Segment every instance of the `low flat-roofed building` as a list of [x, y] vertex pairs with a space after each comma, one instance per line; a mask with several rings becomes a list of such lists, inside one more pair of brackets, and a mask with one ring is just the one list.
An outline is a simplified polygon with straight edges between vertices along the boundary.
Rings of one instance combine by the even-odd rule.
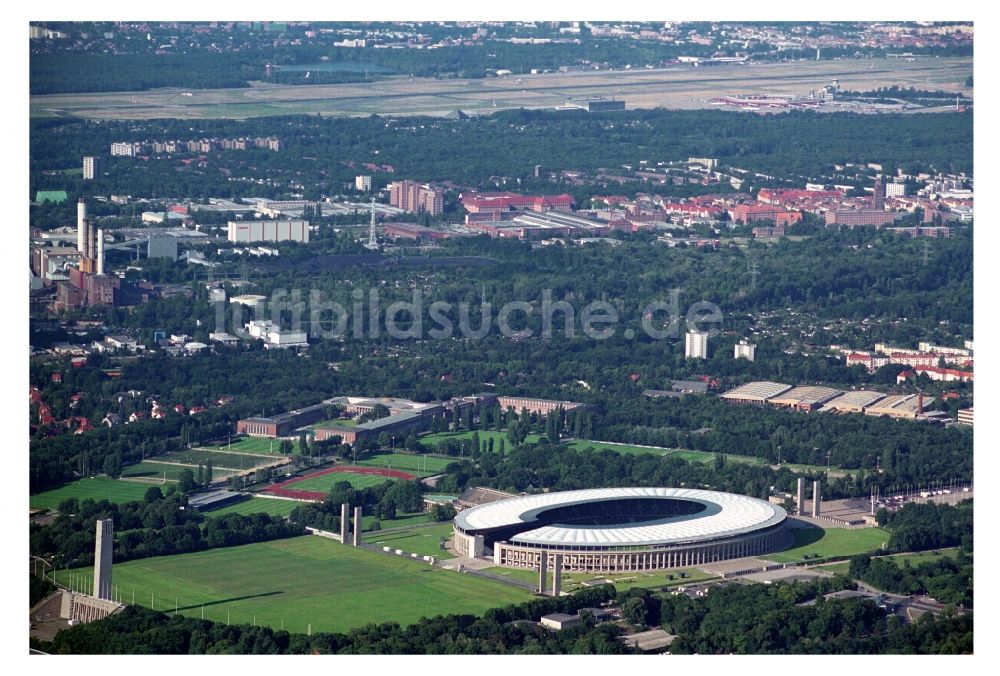
[[778, 396], [769, 399], [768, 403], [779, 406], [784, 406], [800, 410], [809, 411], [813, 410], [832, 399], [842, 394], [843, 391], [821, 386], [798, 386]]
[[239, 492], [226, 490], [222, 489], [193, 495], [188, 500], [188, 506], [203, 510], [207, 508], [213, 509], [245, 499], [245, 495]]
[[498, 396], [497, 401], [501, 409], [513, 408], [517, 414], [524, 410], [538, 414], [545, 415], [554, 410], [560, 408], [565, 412], [586, 408], [588, 405], [583, 403], [568, 401], [543, 399], [524, 397]]
[[791, 385], [767, 381], [755, 381], [740, 386], [721, 395], [722, 398], [731, 401], [745, 403], [761, 403], [783, 394], [792, 389]]
[[957, 422], [964, 425], [973, 426], [974, 408], [971, 407], [966, 409], [961, 409], [957, 411]]
[[366, 439], [375, 439], [383, 433], [400, 437], [403, 433], [412, 430], [422, 431], [430, 428], [433, 417], [429, 409], [422, 412], [407, 411], [359, 424], [337, 424], [325, 425], [315, 428], [317, 442], [334, 437], [341, 437], [341, 442], [353, 446], [359, 441]]
[[925, 408], [935, 399], [917, 394], [902, 394], [900, 395], [889, 395], [884, 399], [865, 409], [865, 415], [915, 419], [923, 412], [921, 408]]
[[668, 633], [662, 629], [650, 629], [652, 630], [619, 636], [618, 640], [627, 646], [640, 649], [645, 652], [656, 650], [660, 650], [669, 646], [677, 637]]
[[228, 333], [224, 332], [213, 332], [209, 334], [209, 340], [213, 342], [219, 342], [227, 345], [231, 345], [239, 343], [239, 338]]
[[887, 396], [883, 393], [872, 391], [861, 390], [857, 391], [847, 392], [827, 402], [821, 409], [821, 411], [850, 412], [862, 413], [865, 408], [877, 402]]
[[556, 630], [560, 630], [574, 627], [581, 624], [582, 619], [578, 614], [554, 613], [540, 617], [540, 624], [545, 627]]

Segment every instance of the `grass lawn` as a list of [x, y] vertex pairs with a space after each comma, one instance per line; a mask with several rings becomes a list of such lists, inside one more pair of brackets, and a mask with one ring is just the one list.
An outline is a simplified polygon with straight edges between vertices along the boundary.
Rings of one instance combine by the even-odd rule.
[[[156, 557], [115, 564], [114, 582], [124, 603], [135, 603], [173, 613], [175, 602], [179, 612], [190, 617], [207, 619], [235, 624], [261, 624], [294, 632], [319, 631], [344, 631], [370, 623], [397, 622], [405, 626], [439, 614], [462, 613], [480, 614], [489, 608], [529, 600], [529, 592], [476, 576], [458, 574], [406, 558], [345, 546], [332, 540], [311, 535], [287, 539], [173, 556]], [[74, 571], [85, 579], [93, 574], [91, 567]], [[69, 573], [60, 570], [56, 578], [68, 581]]]
[[315, 429], [323, 427], [334, 427], [332, 426], [347, 428], [356, 427], [359, 423], [353, 419], [347, 418], [349, 419], [334, 419], [322, 421], [308, 426], [309, 429]]
[[956, 547], [937, 550], [921, 552], [894, 554], [889, 557], [899, 566], [903, 566], [905, 561], [909, 561], [911, 566], [915, 566], [923, 563], [935, 561], [945, 558], [953, 559], [958, 555], [959, 549]]
[[257, 513], [265, 513], [272, 516], [287, 516], [296, 507], [307, 503], [292, 500], [259, 498], [249, 498], [233, 504], [227, 505], [217, 509], [203, 512], [208, 517], [216, 517], [228, 514], [238, 514], [245, 515]]
[[372, 515], [363, 515], [362, 519], [364, 531], [368, 531], [376, 521], [379, 521], [382, 529], [389, 529], [415, 525], [424, 524], [428, 522], [430, 518], [430, 514], [426, 512], [414, 514], [398, 514], [396, 519], [391, 520], [379, 519]]
[[[419, 437], [420, 442], [429, 446], [436, 446], [447, 439], [459, 441], [471, 439], [473, 431], [465, 430], [460, 431], [433, 433]], [[475, 430], [478, 434], [481, 441], [492, 438], [494, 441], [494, 451], [498, 449], [499, 441], [502, 439], [506, 440], [505, 447], [508, 451], [512, 446], [505, 431], [485, 430]], [[537, 443], [541, 437], [537, 434], [530, 434], [526, 436], [525, 443]]]
[[[280, 455], [280, 451], [281, 439], [276, 439], [253, 437], [241, 437], [239, 438], [234, 438], [230, 444], [224, 441], [217, 445], [202, 447], [205, 448], [214, 448], [220, 450], [229, 450], [237, 452], [268, 454]], [[293, 444], [293, 450], [297, 450], [298, 446], [298, 442], [296, 440]]]
[[[944, 549], [931, 551], [888, 555], [886, 558], [890, 559], [899, 566], [903, 565], [905, 561], [909, 561], [911, 565], [915, 566], [930, 561], [934, 561], [946, 558], [955, 558], [958, 552], [958, 548], [946, 548]], [[846, 575], [849, 571], [849, 562], [845, 561], [827, 565], [817, 566], [823, 570]]]
[[[30, 507], [35, 508], [46, 508], [55, 509], [61, 501], [71, 498], [82, 500], [88, 498], [99, 500], [106, 499], [114, 503], [121, 503], [138, 500], [142, 500], [147, 490], [152, 484], [111, 479], [106, 476], [81, 479], [52, 490], [30, 496]], [[167, 489], [164, 485], [161, 490]]]
[[[609, 579], [620, 590], [632, 588], [651, 588], [656, 589], [667, 586], [679, 586], [711, 579], [717, 577], [693, 568], [651, 572], [633, 572], [618, 574], [610, 574], [571, 572], [563, 574], [563, 591], [574, 591], [583, 588], [582, 582]], [[538, 570], [500, 567], [493, 567], [486, 570], [490, 573], [507, 577], [511, 579], [534, 584], [538, 583]], [[551, 586], [551, 569], [547, 575], [547, 586]], [[689, 577], [681, 579], [679, 573], [685, 573]], [[675, 580], [669, 580], [667, 575], [674, 575]]]
[[[632, 455], [649, 455], [668, 456], [674, 458], [680, 458], [689, 462], [695, 462], [706, 463], [714, 461], [715, 456], [714, 452], [658, 447], [649, 447], [584, 440], [574, 440], [566, 445], [574, 450], [584, 450], [589, 448], [599, 451], [607, 449], [618, 453]], [[750, 456], [745, 456], [726, 454], [726, 462], [738, 462], [760, 464], [762, 461]]]
[[[125, 467], [122, 471], [122, 476], [127, 477], [157, 479], [162, 479], [165, 475], [167, 482], [178, 481], [181, 473], [186, 469], [196, 473], [198, 468], [185, 467], [178, 465], [147, 460], [136, 464]], [[236, 472], [216, 466], [213, 460], [213, 478], [217, 479], [226, 477]]]
[[889, 532], [879, 528], [867, 528], [855, 529], [810, 527], [794, 529], [791, 531], [795, 539], [794, 546], [785, 551], [760, 557], [777, 562], [805, 562], [804, 555], [817, 555], [821, 558], [840, 556], [847, 556], [878, 551], [889, 539]]
[[352, 464], [398, 470], [411, 473], [421, 477], [441, 473], [447, 465], [458, 460], [458, 458], [447, 458], [397, 453], [380, 455], [362, 460]]
[[396, 478], [365, 474], [359, 474], [348, 472], [335, 472], [294, 482], [284, 487], [294, 490], [312, 491], [328, 493], [335, 483], [346, 481], [356, 489], [379, 485], [387, 481], [396, 481]]
[[[427, 526], [418, 526], [403, 532], [391, 533], [382, 533], [378, 531], [363, 534], [363, 539], [365, 543], [382, 547], [385, 546], [422, 555], [435, 556], [440, 559], [455, 558], [447, 551], [439, 548], [440, 538], [450, 538], [453, 531], [452, 522], [446, 522]], [[382, 527], [386, 528], [390, 522], [385, 522]]]
[[207, 450], [192, 449], [174, 452], [147, 459], [149, 460], [179, 463], [197, 466], [197, 465], [207, 463], [210, 459], [214, 467], [227, 468], [235, 470], [248, 469], [273, 462], [273, 459], [233, 452], [223, 452]]
[[[590, 447], [596, 450], [608, 449], [623, 454], [638, 455], [651, 454], [682, 459], [689, 462], [709, 463], [714, 461], [715, 452], [655, 447], [648, 447], [583, 440], [574, 440], [566, 445], [575, 450], [583, 450]], [[791, 463], [783, 463], [782, 466], [796, 473], [809, 472], [826, 472], [826, 466]], [[725, 453], [726, 462], [735, 462], [753, 464], [763, 464], [764, 460], [757, 457]], [[830, 466], [830, 478], [836, 478], [853, 475], [853, 470], [845, 470], [835, 466]]]

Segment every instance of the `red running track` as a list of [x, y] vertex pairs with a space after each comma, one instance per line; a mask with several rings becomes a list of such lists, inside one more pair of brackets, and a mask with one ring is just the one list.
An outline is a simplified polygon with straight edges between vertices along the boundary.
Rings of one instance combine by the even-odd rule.
[[323, 501], [327, 496], [326, 492], [297, 490], [288, 487], [305, 480], [334, 473], [348, 473], [372, 475], [405, 480], [411, 480], [417, 478], [413, 475], [402, 471], [360, 466], [337, 466], [294, 478], [269, 487], [262, 492], [281, 497], [303, 500]]

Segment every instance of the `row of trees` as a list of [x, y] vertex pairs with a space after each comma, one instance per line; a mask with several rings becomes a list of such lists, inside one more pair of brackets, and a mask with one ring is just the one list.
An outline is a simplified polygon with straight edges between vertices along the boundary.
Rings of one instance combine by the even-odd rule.
[[301, 525], [262, 513], [249, 515], [229, 514], [217, 517], [205, 516], [195, 509], [186, 508], [186, 498], [176, 491], [164, 497], [159, 488], [154, 486], [148, 490], [143, 501], [117, 504], [106, 501], [68, 499], [59, 505], [59, 513], [50, 525], [32, 523], [30, 527], [30, 554], [54, 561], [57, 568], [92, 565], [95, 544], [95, 522], [99, 519], [113, 519], [115, 529], [114, 558], [118, 561], [181, 553], [296, 536], [305, 532]]
[[348, 504], [351, 509], [360, 506], [366, 514], [373, 514], [379, 519], [395, 519], [398, 515], [423, 511], [423, 487], [418, 480], [392, 482], [387, 480], [380, 484], [356, 489], [347, 481], [336, 482], [331, 488], [327, 497], [322, 503], [304, 504], [295, 508], [291, 513], [290, 518], [292, 522], [335, 532], [340, 530], [340, 510], [342, 504]]
[[515, 620], [538, 620], [542, 615], [555, 612], [572, 612], [580, 608], [598, 606], [614, 598], [615, 589], [607, 584], [559, 598], [540, 598], [521, 604], [492, 609], [479, 618], [469, 615], [439, 615], [405, 627], [393, 623], [371, 624], [343, 633], [292, 634], [267, 627], [243, 625], [231, 626], [174, 615], [170, 616], [137, 606], [129, 606], [122, 612], [99, 621], [75, 626], [60, 632], [51, 643], [33, 640], [32, 647], [54, 654], [462, 654], [620, 654], [634, 652], [615, 639], [622, 630], [611, 623], [595, 627], [591, 624], [555, 633], [530, 623], [514, 623]]

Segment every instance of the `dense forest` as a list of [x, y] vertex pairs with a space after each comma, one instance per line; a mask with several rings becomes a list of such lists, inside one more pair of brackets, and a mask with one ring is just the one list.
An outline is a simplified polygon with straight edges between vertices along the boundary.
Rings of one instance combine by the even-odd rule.
[[[724, 111], [670, 111], [659, 109], [596, 114], [520, 110], [456, 121], [433, 118], [328, 118], [309, 116], [257, 118], [242, 122], [221, 120], [89, 121], [54, 118], [30, 121], [31, 190], [64, 189], [75, 196], [118, 194], [157, 198], [168, 197], [191, 198], [245, 196], [282, 197], [294, 182], [307, 200], [340, 193], [365, 162], [394, 166], [394, 175], [375, 174], [375, 188], [399, 177], [425, 181], [452, 181], [458, 185], [497, 189], [492, 177], [502, 177], [508, 190], [531, 181], [534, 165], [542, 161], [546, 172], [565, 170], [592, 172], [602, 168], [680, 160], [693, 156], [717, 158], [722, 165], [794, 180], [796, 185], [833, 172], [833, 164], [878, 162], [891, 174], [897, 166], [908, 171], [972, 172], [972, 114], [899, 115], [821, 114], [803, 111], [769, 116], [737, 115]], [[144, 162], [122, 157], [108, 157], [105, 175], [88, 182], [77, 176], [41, 173], [79, 166], [83, 155], [107, 155], [111, 142], [162, 139], [187, 139], [274, 136], [283, 140], [284, 150], [215, 151], [203, 162], [184, 164], [165, 156]], [[561, 191], [569, 185], [549, 184], [549, 190]]]
[[[179, 359], [158, 353], [124, 363], [120, 379], [109, 378], [103, 370], [118, 363], [114, 356], [92, 355], [84, 368], [70, 368], [67, 358], [31, 364], [30, 377], [57, 419], [82, 415], [99, 422], [109, 411], [123, 417], [148, 407], [146, 398], [156, 395], [161, 404], [210, 407], [196, 417], [171, 416], [83, 434], [48, 437], [54, 430], [38, 426], [31, 444], [33, 490], [106, 468], [122, 465], [184, 445], [225, 437], [239, 418], [261, 413], [271, 415], [336, 395], [405, 396], [421, 401], [442, 400], [486, 389], [501, 393], [583, 401], [595, 405], [584, 438], [750, 455], [766, 460], [826, 464], [870, 472], [879, 464], [884, 474], [865, 478], [883, 486], [971, 476], [971, 430], [857, 416], [810, 415], [750, 406], [731, 406], [713, 396], [651, 401], [642, 391], [667, 388], [670, 380], [707, 375], [718, 381], [717, 393], [751, 380], [825, 384], [843, 388], [896, 389], [897, 366], [871, 374], [824, 350], [833, 343], [866, 350], [879, 341], [913, 347], [921, 339], [947, 345], [971, 336], [972, 239], [966, 234], [936, 242], [926, 265], [913, 266], [920, 245], [882, 233], [828, 232], [803, 241], [712, 251], [662, 248], [636, 237], [615, 246], [530, 248], [530, 244], [475, 238], [444, 247], [448, 255], [486, 255], [496, 263], [481, 267], [390, 266], [316, 269], [301, 297], [317, 291], [322, 299], [353, 308], [352, 288], [379, 289], [382, 309], [374, 321], [367, 308], [345, 324], [344, 340], [319, 340], [304, 355], [263, 350], [259, 344]], [[487, 301], [487, 317], [510, 301], [532, 301], [532, 316], [515, 320], [535, 335], [516, 341], [493, 332], [475, 341], [456, 335], [446, 340], [399, 339], [370, 330], [373, 324], [383, 325], [391, 302], [411, 300], [415, 289], [425, 294], [421, 319], [425, 333], [439, 326], [429, 314], [431, 300], [470, 304], [470, 328], [479, 330]], [[103, 314], [110, 326], [150, 343], [154, 328], [207, 341], [209, 330], [242, 328], [230, 315], [219, 328], [204, 286], [192, 283], [193, 302], [180, 296]], [[679, 320], [676, 339], [654, 340], [642, 330], [643, 309], [648, 301], [669, 299], [672, 288], [679, 289], [677, 309], [681, 318], [694, 301], [714, 301], [723, 312], [722, 333], [711, 339], [708, 360], [685, 360]], [[553, 313], [551, 339], [541, 335], [541, 288], [577, 309], [598, 298], [611, 302], [621, 318], [612, 337], [598, 341], [582, 335], [579, 313], [569, 322], [562, 311]], [[295, 265], [256, 277], [258, 293], [297, 288], [301, 280]], [[916, 384], [932, 396], [953, 388], [960, 398], [939, 404], [952, 412], [971, 398], [972, 386], [921, 381]], [[754, 363], [731, 359], [733, 343], [749, 334], [760, 345]], [[747, 271], [748, 254], [762, 270], [753, 289]], [[405, 330], [413, 318], [404, 312], [398, 325]], [[561, 434], [580, 437], [581, 431], [569, 426]], [[224, 407], [214, 405], [223, 396], [235, 399]]]
[[890, 557], [873, 558], [864, 554], [851, 558], [850, 577], [861, 580], [880, 590], [903, 595], [925, 594], [943, 603], [958, 605], [968, 608], [973, 608], [972, 582], [973, 578], [973, 557], [961, 551], [954, 559], [945, 557], [912, 565], [907, 559], [901, 566]]
[[[934, 619], [929, 613], [914, 624], [905, 624], [899, 616], [888, 616], [871, 601], [856, 599], [829, 600], [815, 594], [810, 585], [744, 585], [734, 584], [713, 591], [704, 598], [692, 599], [683, 595], [663, 597], [660, 609], [660, 619], [664, 627], [680, 635], [670, 648], [674, 654], [964, 654], [972, 652], [972, 614], [948, 615]], [[798, 605], [810, 597], [816, 597], [815, 605]]]

